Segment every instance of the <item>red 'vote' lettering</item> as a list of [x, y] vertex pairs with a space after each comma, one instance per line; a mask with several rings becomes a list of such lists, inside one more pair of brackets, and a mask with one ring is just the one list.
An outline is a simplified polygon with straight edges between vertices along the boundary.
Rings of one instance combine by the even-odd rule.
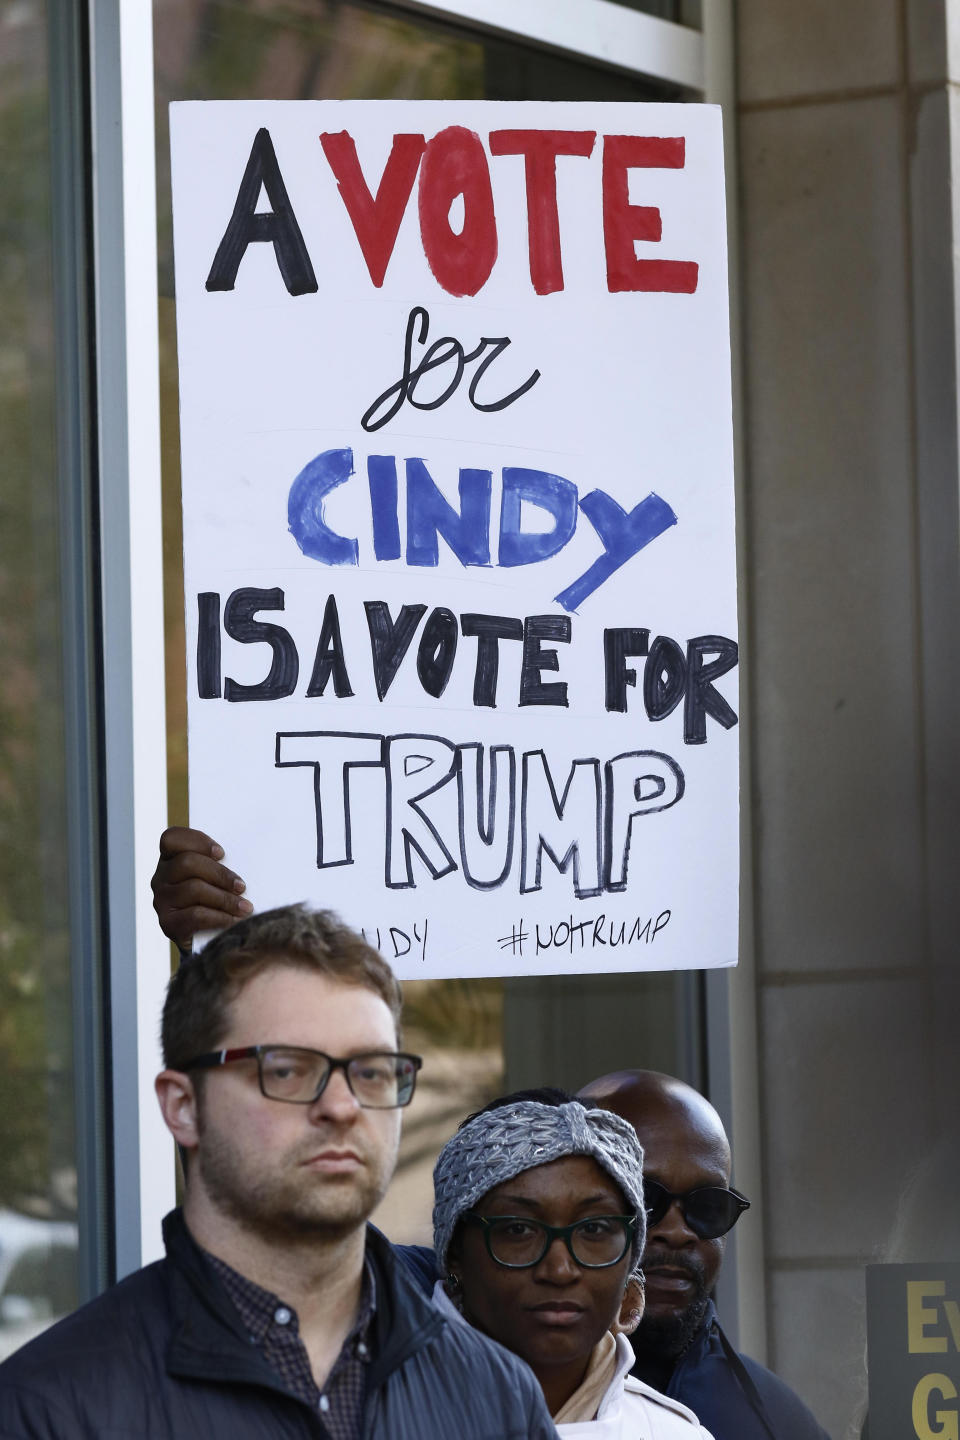
[[360, 169], [354, 138], [347, 131], [336, 133], [325, 133], [320, 136], [322, 148], [336, 180], [374, 285], [381, 287], [425, 147], [425, 136], [416, 134], [396, 134], [374, 199]]
[[528, 224], [528, 241], [530, 274], [536, 294], [547, 294], [564, 288], [556, 184], [556, 159], [558, 155], [590, 157], [596, 137], [596, 132], [502, 130], [490, 132], [490, 153], [495, 156], [520, 154], [524, 155]]
[[[428, 143], [422, 162], [418, 199], [421, 234], [425, 254], [431, 270], [440, 285], [451, 294], [458, 296], [475, 295], [487, 281], [497, 256], [498, 243], [492, 191], [485, 153], [478, 135], [462, 127], [446, 127]], [[452, 203], [461, 194], [464, 202], [464, 221], [459, 234], [452, 229], [449, 216]]]
[[[396, 134], [375, 197], [361, 170], [354, 139], [348, 132], [323, 133], [320, 139], [374, 285], [381, 288], [418, 171], [418, 215], [424, 252], [432, 273], [443, 289], [455, 296], [476, 295], [489, 278], [498, 254], [497, 228], [487, 155], [477, 134], [463, 127], [450, 125], [427, 142], [421, 134]], [[629, 203], [628, 172], [632, 169], [682, 169], [686, 163], [684, 137], [603, 136], [601, 191], [607, 286], [611, 292], [643, 291], [692, 294], [698, 289], [699, 267], [697, 262], [636, 257], [634, 241], [660, 242], [663, 234], [659, 208]], [[495, 130], [489, 135], [490, 155], [524, 157], [530, 275], [535, 292], [543, 295], [564, 289], [555, 161], [560, 156], [590, 158], [595, 145], [595, 131]], [[451, 205], [463, 196], [463, 223], [458, 231], [450, 222]]]
[[683, 168], [685, 163], [685, 141], [683, 137], [604, 136], [602, 179], [603, 212], [608, 288], [611, 292], [642, 291], [693, 293], [697, 288], [699, 266], [694, 262], [636, 258], [633, 240], [660, 241], [662, 234], [660, 211], [656, 207], [630, 205], [628, 193], [628, 169], [633, 168]]

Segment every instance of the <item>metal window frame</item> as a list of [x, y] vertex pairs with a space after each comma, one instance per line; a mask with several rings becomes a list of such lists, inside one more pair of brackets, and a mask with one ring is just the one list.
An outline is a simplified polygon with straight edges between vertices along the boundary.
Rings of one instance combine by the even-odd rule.
[[519, 41], [627, 73], [639, 75], [689, 91], [703, 93], [705, 83], [705, 39], [699, 31], [637, 11], [610, 0], [521, 0], [425, 0], [392, 0], [396, 7], [436, 19], [468, 25], [488, 34]]
[[158, 1023], [169, 967], [169, 948], [153, 917], [148, 884], [159, 834], [166, 824], [166, 760], [159, 400], [159, 370], [152, 6], [141, 0], [89, 0], [89, 51], [97, 426], [105, 814], [106, 938], [114, 1205], [114, 1278], [121, 1277], [162, 1253], [160, 1220], [175, 1198], [173, 1142], [165, 1129], [152, 1091], [159, 1064]]
[[[753, 1206], [749, 1224], [737, 1227], [730, 1237], [719, 1290], [724, 1305], [724, 1322], [733, 1343], [763, 1363], [767, 1355], [764, 1195], [759, 1085], [759, 1050], [753, 918], [754, 914], [752, 808], [752, 779], [749, 769], [748, 657], [741, 650], [740, 683], [741, 818], [740, 831], [741, 864], [739, 962], [735, 970], [706, 973], [707, 1090], [725, 1122], [733, 1144], [736, 1184], [750, 1196]], [[741, 326], [738, 164], [736, 110], [735, 0], [704, 0], [704, 99], [721, 105], [725, 115], [724, 138], [728, 241], [735, 484], [737, 500], [738, 606], [741, 618], [746, 616], [750, 605], [744, 524], [744, 425]]]

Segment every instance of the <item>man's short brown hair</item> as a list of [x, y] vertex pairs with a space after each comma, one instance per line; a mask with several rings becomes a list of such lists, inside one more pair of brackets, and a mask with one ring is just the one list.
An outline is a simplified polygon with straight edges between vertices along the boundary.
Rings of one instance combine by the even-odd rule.
[[183, 962], [170, 981], [163, 1012], [161, 1037], [165, 1067], [179, 1069], [197, 1056], [217, 1049], [228, 1031], [229, 1008], [246, 984], [265, 969], [283, 965], [311, 971], [342, 983], [370, 990], [386, 1002], [399, 1031], [401, 996], [397, 979], [380, 953], [330, 911], [310, 909], [300, 903], [256, 914], [232, 925], [207, 944], [204, 949]]

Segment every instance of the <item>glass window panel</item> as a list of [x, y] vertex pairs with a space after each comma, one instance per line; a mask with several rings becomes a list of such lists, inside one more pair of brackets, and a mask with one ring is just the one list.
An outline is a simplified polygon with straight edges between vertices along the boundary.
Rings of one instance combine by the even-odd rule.
[[[401, 13], [387, 6], [336, 0], [154, 0], [156, 84], [164, 517], [170, 823], [187, 823], [185, 668], [177, 417], [178, 413], [167, 104], [178, 99], [333, 98], [642, 100], [675, 98], [670, 88], [459, 27]], [[510, 1086], [557, 1084], [575, 1087], [610, 1067], [644, 1064], [700, 1079], [698, 985], [687, 976], [628, 976], [563, 979], [425, 981], [406, 984], [405, 1045], [426, 1058], [414, 1101], [406, 1113], [398, 1172], [376, 1220], [397, 1241], [431, 1243], [432, 1167], [438, 1151], [463, 1117]], [[191, 816], [192, 823], [203, 829], [203, 816]]]
[[51, 244], [51, 167], [47, 46], [49, 19], [42, 3], [6, 5], [0, 13], [0, 376], [0, 612], [3, 617], [3, 666], [0, 672], [0, 1212], [0, 1359], [77, 1303], [77, 1197], [67, 856], [57, 468], [54, 301]]
[[652, 16], [697, 29], [702, 29], [702, 0], [613, 0], [613, 2], [630, 9], [641, 11]]

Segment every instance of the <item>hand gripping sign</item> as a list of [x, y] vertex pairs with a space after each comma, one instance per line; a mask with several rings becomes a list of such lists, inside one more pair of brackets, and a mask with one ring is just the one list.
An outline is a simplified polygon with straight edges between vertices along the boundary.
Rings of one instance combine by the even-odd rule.
[[259, 907], [301, 898], [338, 909], [410, 977], [716, 966], [736, 961], [738, 852], [737, 663], [730, 379], [720, 113], [713, 106], [401, 102], [244, 102], [176, 104], [171, 119], [180, 385], [192, 822], [220, 838]]

